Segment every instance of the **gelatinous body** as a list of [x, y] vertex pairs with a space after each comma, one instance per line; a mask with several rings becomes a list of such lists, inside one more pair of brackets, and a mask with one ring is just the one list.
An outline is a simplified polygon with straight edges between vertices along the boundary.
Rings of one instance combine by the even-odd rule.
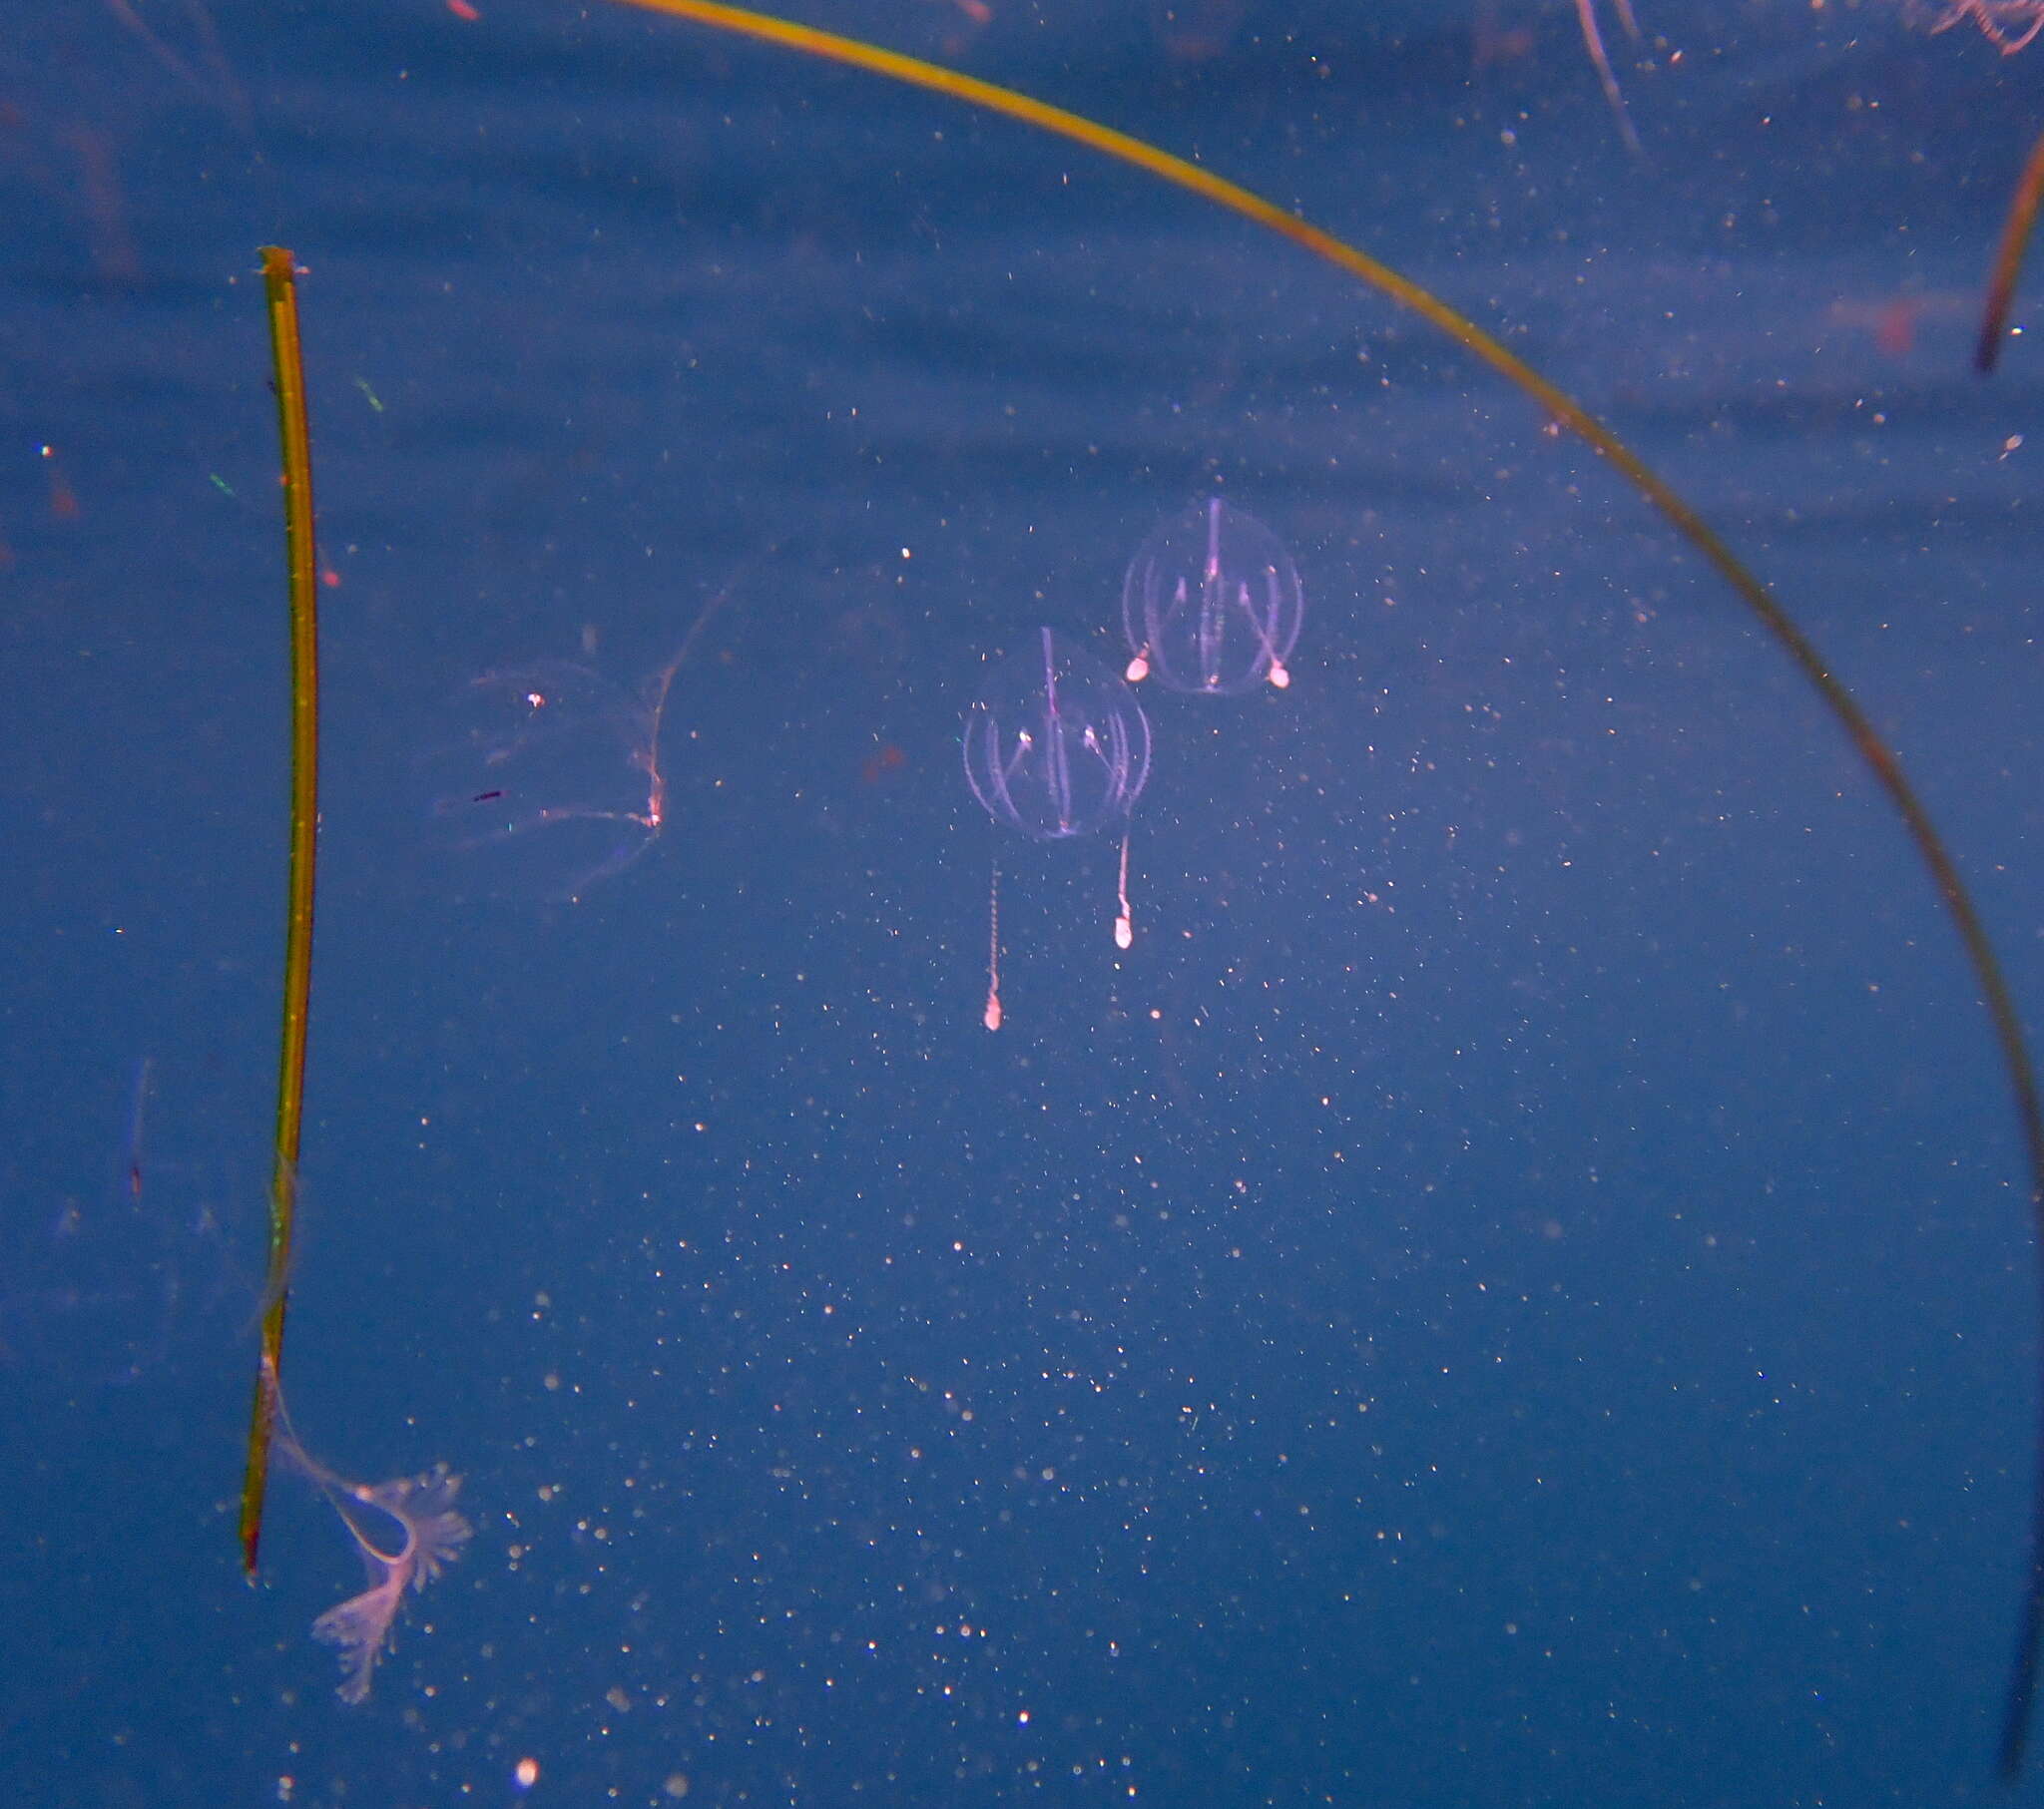
[[1286, 660], [1297, 640], [1303, 615], [1302, 591], [1290, 558], [1275, 534], [1254, 517], [1215, 496], [1151, 536], [1132, 559], [1124, 584], [1123, 621], [1132, 657], [1126, 675], [1132, 682], [1152, 676], [1169, 690], [1212, 695], [1240, 694], [1267, 680], [1280, 689], [1290, 682]]

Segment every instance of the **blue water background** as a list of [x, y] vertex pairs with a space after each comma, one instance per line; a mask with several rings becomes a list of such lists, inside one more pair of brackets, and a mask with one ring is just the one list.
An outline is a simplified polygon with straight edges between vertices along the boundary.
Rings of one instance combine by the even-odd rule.
[[[20, 1804], [499, 1803], [528, 1757], [553, 1803], [1937, 1804], [1999, 1799], [1989, 1773], [2029, 1515], [2036, 1287], [2018, 1140], [1972, 977], [1891, 812], [1802, 678], [1614, 474], [1430, 329], [1272, 237], [1080, 150], [863, 77], [622, 10], [526, 0], [139, 7], [33, 0], [0, 47], [0, 968], [4, 1436], [0, 1776]], [[1629, 435], [1769, 579], [1897, 747], [1973, 884], [2027, 1014], [2040, 1000], [2038, 357], [2020, 338], [1992, 383], [1967, 370], [1974, 303], [2044, 69], [1886, 5], [1638, 1], [1646, 46], [1605, 18], [1645, 155], [1628, 156], [1565, 6], [1249, 1], [1168, 11], [1141, 2], [849, 0], [800, 13], [1013, 84], [1191, 154], [1430, 282]], [[325, 566], [323, 868], [288, 1388], [305, 1445], [351, 1478], [454, 1466], [477, 1534], [352, 1711], [308, 1625], [358, 1575], [330, 1508], [279, 1474], [258, 1589], [243, 1585], [234, 1540], [274, 1079], [288, 724], [272, 409], [256, 245], [300, 259]], [[958, 725], [986, 663], [1045, 622], [1114, 658], [1122, 567], [1157, 523], [1218, 488], [1284, 538], [1308, 595], [1290, 688], [1220, 700], [1147, 694], [1157, 748], [1131, 843], [1135, 948], [1113, 947], [1116, 844], [1005, 841], [964, 786]], [[718, 595], [662, 715], [663, 833], [573, 904], [581, 850], [526, 837], [508, 880], [433, 838], [420, 771], [458, 732], [476, 676], [575, 661], [620, 720]], [[981, 1028], [993, 860], [1001, 860], [1005, 1026]], [[563, 801], [613, 781], [568, 743]], [[138, 1200], [125, 1130], [149, 1058]]]

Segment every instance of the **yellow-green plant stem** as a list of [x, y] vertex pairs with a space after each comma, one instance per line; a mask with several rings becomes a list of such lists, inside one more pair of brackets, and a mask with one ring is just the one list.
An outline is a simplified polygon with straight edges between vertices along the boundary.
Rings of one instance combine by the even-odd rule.
[[[1137, 138], [1009, 89], [871, 44], [713, 0], [620, 0], [628, 4], [891, 79], [1030, 126], [1151, 174], [1290, 241], [1423, 317], [1462, 349], [1512, 382], [1544, 412], [1598, 452], [1735, 591], [1813, 686], [1895, 808], [1957, 931], [1990, 1016], [2025, 1148], [2032, 1220], [2044, 1286], [2044, 1115], [2022, 1025], [1997, 956], [1959, 870], [1892, 750], [1810, 641], [1773, 595], [1694, 509], [1636, 453], [1564, 391], [1435, 294], [1377, 259], [1228, 179]], [[2030, 1574], [2016, 1665], [2006, 1704], [1999, 1764], [2012, 1777], [2021, 1767], [2040, 1654], [2044, 1654], [2044, 1377], [2040, 1377]]]
[[2044, 190], [2044, 135], [2039, 136], [2027, 157], [2006, 218], [1989, 278], [1975, 352], [1975, 369], [1984, 376], [1993, 373], [1998, 361], [2024, 257]]
[[269, 246], [261, 248], [281, 444], [291, 662], [291, 769], [289, 855], [283, 998], [264, 1305], [240, 1517], [240, 1536], [245, 1572], [252, 1580], [256, 1572], [270, 1448], [278, 1395], [294, 1226], [310, 990], [317, 813], [317, 578], [309, 437], [295, 291], [295, 264], [288, 248]]

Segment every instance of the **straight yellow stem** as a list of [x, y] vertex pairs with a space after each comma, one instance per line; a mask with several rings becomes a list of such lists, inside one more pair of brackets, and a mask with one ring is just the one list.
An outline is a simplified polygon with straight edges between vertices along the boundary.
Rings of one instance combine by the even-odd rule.
[[267, 1262], [259, 1353], [240, 1514], [240, 1538], [246, 1576], [256, 1574], [271, 1439], [277, 1403], [294, 1227], [309, 1009], [317, 816], [317, 577], [309, 434], [296, 303], [294, 258], [286, 247], [261, 248], [281, 442], [291, 663], [291, 770], [289, 856], [283, 998]]

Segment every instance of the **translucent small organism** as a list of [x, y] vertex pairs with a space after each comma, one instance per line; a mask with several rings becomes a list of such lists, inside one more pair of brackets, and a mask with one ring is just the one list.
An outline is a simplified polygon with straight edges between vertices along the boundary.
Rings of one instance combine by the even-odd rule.
[[[966, 776], [976, 798], [995, 820], [1036, 841], [1058, 841], [1086, 836], [1118, 823], [1122, 831], [1115, 941], [1124, 950], [1133, 944], [1133, 925], [1128, 896], [1129, 819], [1149, 774], [1151, 737], [1147, 720], [1131, 689], [1102, 661], [1044, 627], [993, 669], [966, 714], [963, 747]], [[998, 865], [990, 893], [989, 987], [982, 1020], [990, 1031], [1003, 1019], [999, 990]]]
[[[311, 1628], [315, 1639], [338, 1648], [343, 1678], [336, 1691], [344, 1702], [357, 1705], [368, 1697], [375, 1664], [390, 1645], [397, 1616], [407, 1591], [420, 1591], [460, 1555], [473, 1530], [455, 1506], [461, 1479], [441, 1464], [423, 1475], [364, 1485], [340, 1476], [310, 1456], [296, 1437], [277, 1393], [277, 1451], [325, 1495], [355, 1544], [365, 1567], [368, 1587], [318, 1615]], [[380, 1515], [396, 1530], [394, 1550], [378, 1542], [391, 1536], [370, 1532], [368, 1517]]]
[[[1635, 153], [1640, 152], [1641, 146], [1607, 51], [1598, 22], [1594, 0], [1576, 0], [1579, 28], [1605, 97], [1628, 148]], [[1629, 39], [1638, 42], [1640, 31], [1630, 0], [1614, 0], [1615, 12]]]
[[1939, 0], [1940, 12], [1930, 28], [1933, 35], [1963, 23], [1971, 23], [2006, 56], [2023, 50], [2044, 32], [2044, 0]]
[[679, 650], [664, 667], [628, 692], [585, 665], [552, 659], [486, 672], [464, 686], [436, 730], [435, 743], [419, 761], [428, 837], [455, 858], [466, 881], [481, 896], [577, 901], [636, 862], [659, 838], [666, 823], [667, 789], [661, 754], [662, 725], [676, 678], [694, 653], [711, 618], [730, 594], [727, 588], [705, 603]]
[[1132, 683], [1153, 676], [1168, 689], [1206, 695], [1237, 695], [1267, 681], [1280, 690], [1289, 683], [1287, 661], [1300, 632], [1304, 601], [1295, 568], [1276, 534], [1254, 517], [1215, 496], [1153, 534], [1133, 557], [1124, 583], [1123, 626], [1132, 656], [1125, 675]]

